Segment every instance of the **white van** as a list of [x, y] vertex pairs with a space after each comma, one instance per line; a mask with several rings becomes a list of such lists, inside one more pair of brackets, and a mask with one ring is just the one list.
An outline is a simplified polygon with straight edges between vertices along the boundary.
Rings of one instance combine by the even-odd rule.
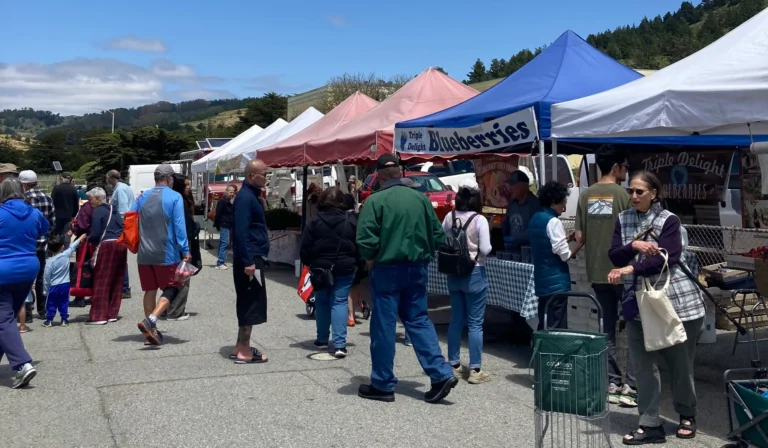
[[440, 162], [429, 162], [407, 166], [410, 171], [428, 172], [438, 177], [446, 186], [450, 186], [453, 191], [458, 191], [459, 187], [463, 181], [468, 179], [475, 180], [475, 171], [474, 166], [471, 160], [449, 160]]
[[[146, 165], [133, 165], [129, 166], [128, 175], [128, 183], [135, 197], [137, 198], [146, 190], [155, 187], [154, 172], [159, 165], [160, 164], [150, 164]], [[182, 173], [182, 168], [180, 164], [170, 164], [176, 173]]]

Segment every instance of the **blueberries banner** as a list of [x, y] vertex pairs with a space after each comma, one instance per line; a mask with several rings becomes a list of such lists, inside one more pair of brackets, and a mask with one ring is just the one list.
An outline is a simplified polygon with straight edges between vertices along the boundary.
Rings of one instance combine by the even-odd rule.
[[733, 151], [719, 151], [695, 152], [675, 152], [630, 154], [629, 162], [631, 171], [644, 170], [652, 172], [658, 176], [663, 186], [662, 196], [667, 199], [686, 202], [701, 201], [713, 202], [722, 201], [730, 174], [731, 160]]
[[498, 151], [508, 147], [533, 142], [539, 137], [533, 108], [529, 108], [502, 117], [498, 119], [469, 127], [453, 128], [437, 128], [431, 127], [409, 128], [396, 128], [394, 139], [395, 149], [400, 152], [413, 154], [456, 155]]

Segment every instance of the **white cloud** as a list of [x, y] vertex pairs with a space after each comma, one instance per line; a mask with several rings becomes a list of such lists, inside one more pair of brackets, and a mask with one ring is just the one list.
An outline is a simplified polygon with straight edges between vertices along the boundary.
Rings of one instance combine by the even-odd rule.
[[221, 99], [238, 98], [235, 94], [226, 90], [210, 89], [191, 89], [189, 90], [180, 90], [171, 92], [174, 101], [188, 101], [198, 99], [204, 99], [208, 100]]
[[109, 40], [104, 44], [104, 48], [108, 50], [123, 50], [140, 52], [161, 53], [166, 53], [168, 50], [166, 44], [159, 39], [151, 38], [153, 39], [142, 38], [132, 35], [128, 35]]
[[347, 23], [346, 19], [342, 16], [337, 14], [332, 14], [334, 15], [327, 15], [326, 18], [332, 25], [338, 27], [342, 27], [346, 25]]
[[[133, 107], [164, 100], [234, 97], [233, 93], [220, 90], [208, 90], [202, 85], [218, 78], [210, 77], [199, 77], [190, 67], [167, 61], [149, 68], [112, 59], [95, 59], [79, 58], [51, 64], [24, 63], [18, 64], [0, 63], [0, 109], [28, 107], [56, 112], [65, 115], [89, 113], [87, 106], [108, 109], [118, 107]], [[168, 91], [166, 82], [201, 85], [197, 90]]]
[[267, 74], [244, 79], [242, 79], [246, 89], [259, 92], [270, 92], [272, 91], [280, 93], [300, 93], [313, 87], [309, 84], [304, 83], [296, 84], [290, 83], [285, 80], [286, 76], [282, 74]]

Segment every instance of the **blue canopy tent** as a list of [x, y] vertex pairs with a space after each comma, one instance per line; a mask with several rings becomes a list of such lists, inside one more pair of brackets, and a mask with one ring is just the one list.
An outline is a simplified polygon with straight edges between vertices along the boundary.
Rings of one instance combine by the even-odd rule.
[[[553, 104], [580, 98], [611, 89], [642, 77], [639, 73], [621, 64], [593, 47], [572, 31], [568, 30], [553, 43], [526, 65], [490, 89], [458, 105], [424, 117], [396, 124], [396, 129], [423, 128], [467, 128], [533, 107], [538, 123], [540, 153], [544, 153], [544, 140], [550, 140], [550, 109]], [[544, 157], [540, 157], [542, 169], [544, 165]]]

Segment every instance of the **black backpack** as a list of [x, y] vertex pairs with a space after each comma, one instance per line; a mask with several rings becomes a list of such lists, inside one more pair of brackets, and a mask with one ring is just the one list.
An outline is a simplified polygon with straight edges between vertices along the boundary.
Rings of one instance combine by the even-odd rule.
[[447, 233], [445, 243], [438, 248], [438, 268], [439, 272], [450, 275], [459, 276], [467, 276], [471, 274], [476, 264], [477, 256], [473, 260], [469, 252], [468, 243], [466, 231], [468, 227], [478, 215], [476, 214], [472, 215], [462, 227], [461, 222], [455, 215], [455, 210], [452, 213], [452, 227]]

